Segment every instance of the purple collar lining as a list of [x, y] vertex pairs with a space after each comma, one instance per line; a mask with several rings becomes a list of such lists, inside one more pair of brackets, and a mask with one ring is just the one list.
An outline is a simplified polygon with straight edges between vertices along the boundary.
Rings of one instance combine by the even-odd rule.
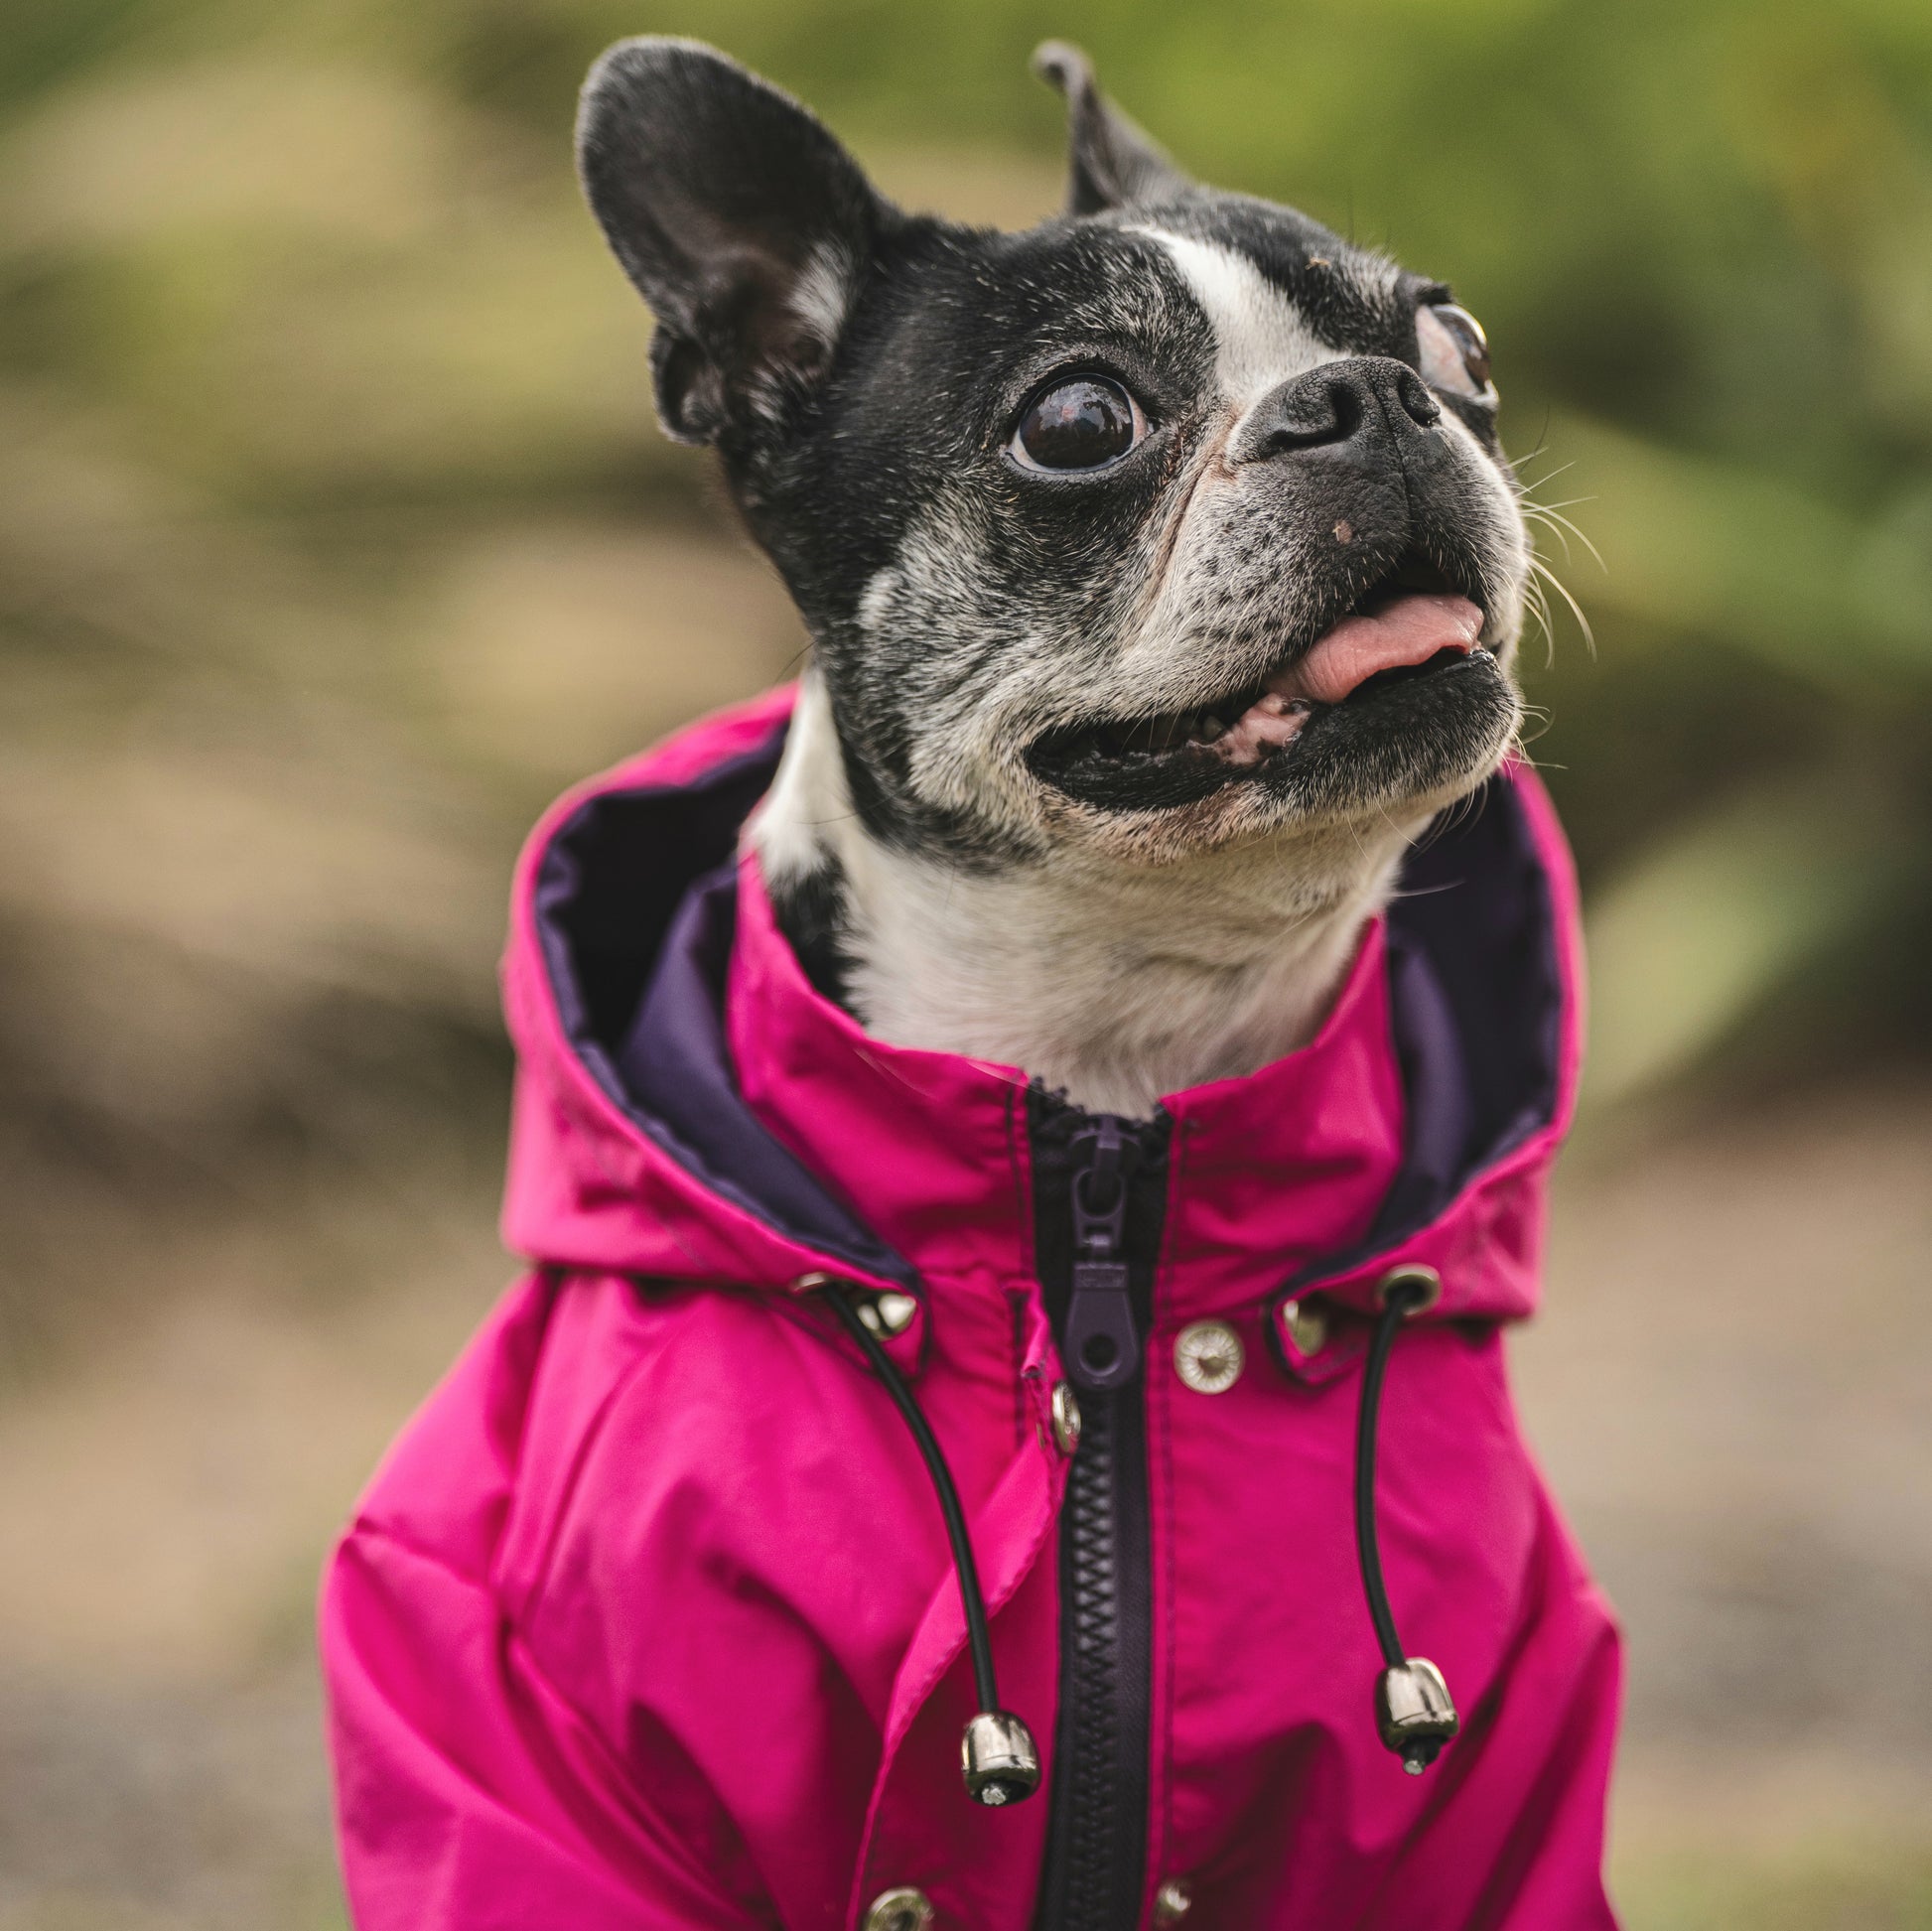
[[[874, 1275], [910, 1282], [912, 1268], [854, 1217], [754, 1114], [739, 1094], [720, 1017], [736, 912], [732, 861], [741, 824], [770, 781], [783, 741], [782, 727], [761, 747], [722, 762], [687, 784], [648, 786], [592, 796], [567, 820], [541, 857], [534, 906], [550, 987], [573, 1049], [607, 1096], [644, 1136], [715, 1193], [786, 1237]], [[1403, 1165], [1360, 1248], [1305, 1271], [1302, 1282], [1342, 1273], [1429, 1225], [1473, 1178], [1550, 1122], [1558, 1102], [1563, 996], [1551, 896], [1524, 806], [1501, 776], [1410, 853], [1388, 921], [1391, 1012], [1409, 1119]]]

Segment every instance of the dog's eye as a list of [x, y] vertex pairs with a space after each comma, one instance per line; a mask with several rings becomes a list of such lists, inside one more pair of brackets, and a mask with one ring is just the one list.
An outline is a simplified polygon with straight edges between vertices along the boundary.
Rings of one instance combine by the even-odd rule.
[[1421, 373], [1432, 387], [1484, 400], [1491, 395], [1489, 350], [1484, 334], [1474, 318], [1461, 308], [1446, 302], [1422, 305], [1416, 313]]
[[1144, 417], [1131, 395], [1118, 383], [1096, 374], [1056, 380], [1030, 400], [1008, 449], [1023, 467], [1045, 472], [1077, 472], [1103, 469], [1131, 451], [1145, 429]]

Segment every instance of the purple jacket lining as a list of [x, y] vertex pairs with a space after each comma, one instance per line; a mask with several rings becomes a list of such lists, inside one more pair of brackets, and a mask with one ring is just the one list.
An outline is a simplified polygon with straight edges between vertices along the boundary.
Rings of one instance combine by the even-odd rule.
[[[913, 1270], [835, 1199], [809, 1170], [764, 1128], [739, 1094], [722, 1024], [724, 981], [735, 925], [734, 854], [740, 825], [774, 773], [783, 727], [763, 747], [720, 763], [690, 782], [594, 795], [562, 827], [541, 859], [534, 907], [548, 976], [565, 1030], [598, 1084], [639, 1132], [719, 1196], [786, 1237], [872, 1274], [912, 1283]], [[1507, 780], [1497, 777], [1409, 854], [1388, 922], [1391, 1015], [1409, 1121], [1403, 1164], [1364, 1241], [1302, 1272], [1296, 1287], [1345, 1272], [1429, 1225], [1479, 1172], [1500, 1161], [1551, 1120], [1558, 1095], [1563, 993], [1550, 895], [1524, 809]]]
[[722, 1025], [724, 978], [735, 922], [734, 851], [740, 825], [772, 777], [783, 731], [764, 748], [721, 762], [687, 785], [648, 787], [595, 796], [566, 822], [543, 855], [533, 898], [548, 979], [572, 1046], [607, 1095], [645, 1137], [720, 1197], [785, 1236], [868, 1273], [912, 1283], [912, 1267], [847, 1211], [748, 1108], [739, 1095]]

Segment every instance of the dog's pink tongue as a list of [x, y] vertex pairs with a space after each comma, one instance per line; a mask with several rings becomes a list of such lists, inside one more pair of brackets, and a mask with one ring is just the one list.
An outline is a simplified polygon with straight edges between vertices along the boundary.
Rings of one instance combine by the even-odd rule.
[[1474, 646], [1484, 621], [1477, 607], [1456, 595], [1412, 593], [1399, 597], [1373, 614], [1347, 617], [1318, 640], [1305, 657], [1270, 682], [1270, 690], [1282, 696], [1321, 704], [1338, 704], [1369, 678], [1388, 669], [1421, 665], [1444, 648], [1466, 652]]

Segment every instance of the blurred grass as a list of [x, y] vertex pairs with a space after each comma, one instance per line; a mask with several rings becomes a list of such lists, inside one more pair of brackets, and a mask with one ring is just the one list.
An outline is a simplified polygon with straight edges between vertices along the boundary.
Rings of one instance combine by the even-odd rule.
[[1855, 1835], [1823, 1841], [1804, 1841], [1751, 1862], [1730, 1853], [1716, 1857], [1709, 1849], [1669, 1852], [1652, 1856], [1624, 1869], [1615, 1895], [1629, 1931], [1923, 1931], [1932, 1924], [1932, 1855], [1899, 1851], [1889, 1840]]

